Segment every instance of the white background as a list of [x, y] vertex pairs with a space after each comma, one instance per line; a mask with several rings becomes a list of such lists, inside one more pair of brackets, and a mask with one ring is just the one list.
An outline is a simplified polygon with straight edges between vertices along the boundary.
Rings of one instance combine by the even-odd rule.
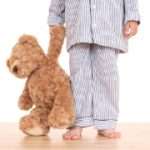
[[[0, 0], [0, 122], [13, 122], [17, 121], [22, 115], [27, 113], [19, 110], [17, 106], [17, 100], [23, 88], [25, 80], [18, 79], [11, 74], [9, 72], [5, 64], [6, 60], [10, 54], [12, 46], [16, 43], [18, 37], [24, 33], [35, 35], [46, 52], [48, 45], [48, 40], [49, 38], [47, 21], [48, 11], [50, 0]], [[149, 17], [150, 1], [148, 0], [140, 0], [139, 3], [140, 4], [141, 22], [138, 35], [130, 40], [129, 52], [128, 54], [120, 55], [118, 64], [120, 72], [120, 121], [129, 121], [133, 122], [136, 121], [141, 122], [150, 121], [150, 15]], [[60, 62], [64, 69], [69, 73], [68, 55], [64, 45], [63, 51], [60, 58]]]

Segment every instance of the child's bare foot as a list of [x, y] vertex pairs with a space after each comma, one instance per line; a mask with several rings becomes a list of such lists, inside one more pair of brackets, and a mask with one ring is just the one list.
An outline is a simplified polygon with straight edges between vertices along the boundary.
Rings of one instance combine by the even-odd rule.
[[101, 136], [114, 139], [119, 138], [121, 137], [121, 133], [117, 131], [114, 129], [106, 129], [104, 130], [98, 130], [98, 135], [102, 135]]
[[82, 128], [78, 127], [74, 127], [72, 128], [63, 135], [63, 139], [68, 140], [80, 140], [82, 135], [81, 136], [82, 132]]

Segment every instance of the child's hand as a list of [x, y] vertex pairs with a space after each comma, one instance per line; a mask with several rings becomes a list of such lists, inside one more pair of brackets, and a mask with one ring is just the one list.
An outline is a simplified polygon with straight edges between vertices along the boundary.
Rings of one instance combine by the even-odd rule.
[[137, 34], [138, 30], [138, 27], [139, 23], [135, 21], [130, 21], [125, 24], [123, 32], [125, 37], [128, 39]]

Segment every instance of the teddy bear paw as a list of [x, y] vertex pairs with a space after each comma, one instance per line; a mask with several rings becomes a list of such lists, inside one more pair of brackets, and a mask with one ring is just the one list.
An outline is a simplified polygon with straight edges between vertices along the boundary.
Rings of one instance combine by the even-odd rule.
[[48, 126], [47, 128], [46, 126], [45, 128], [40, 126], [32, 117], [26, 116], [27, 117], [23, 117], [20, 122], [20, 128], [25, 134], [33, 136], [43, 136], [47, 134], [49, 130]]
[[32, 102], [29, 101], [31, 100], [21, 99], [18, 104], [19, 108], [22, 110], [29, 110], [32, 106]]

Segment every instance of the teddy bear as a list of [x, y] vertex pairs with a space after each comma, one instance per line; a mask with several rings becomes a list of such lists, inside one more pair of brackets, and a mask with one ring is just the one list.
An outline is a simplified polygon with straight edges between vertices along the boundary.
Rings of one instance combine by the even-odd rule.
[[58, 62], [58, 58], [60, 54], [65, 34], [65, 28], [62, 26], [55, 26], [50, 28], [50, 42], [48, 52], [47, 54], [44, 53], [36, 38], [30, 35], [24, 35], [20, 37], [17, 43], [14, 47], [8, 60], [7, 59], [7, 64], [9, 71], [17, 77], [21, 79], [27, 78], [26, 81], [25, 86], [21, 95], [19, 98], [19, 102], [18, 105], [21, 110], [27, 110], [31, 109], [31, 112], [27, 115], [21, 118], [19, 125], [20, 129], [27, 135], [38, 136], [47, 135], [51, 127], [56, 128], [68, 128], [73, 125], [75, 119], [74, 106], [74, 101], [69, 77], [61, 67]]

